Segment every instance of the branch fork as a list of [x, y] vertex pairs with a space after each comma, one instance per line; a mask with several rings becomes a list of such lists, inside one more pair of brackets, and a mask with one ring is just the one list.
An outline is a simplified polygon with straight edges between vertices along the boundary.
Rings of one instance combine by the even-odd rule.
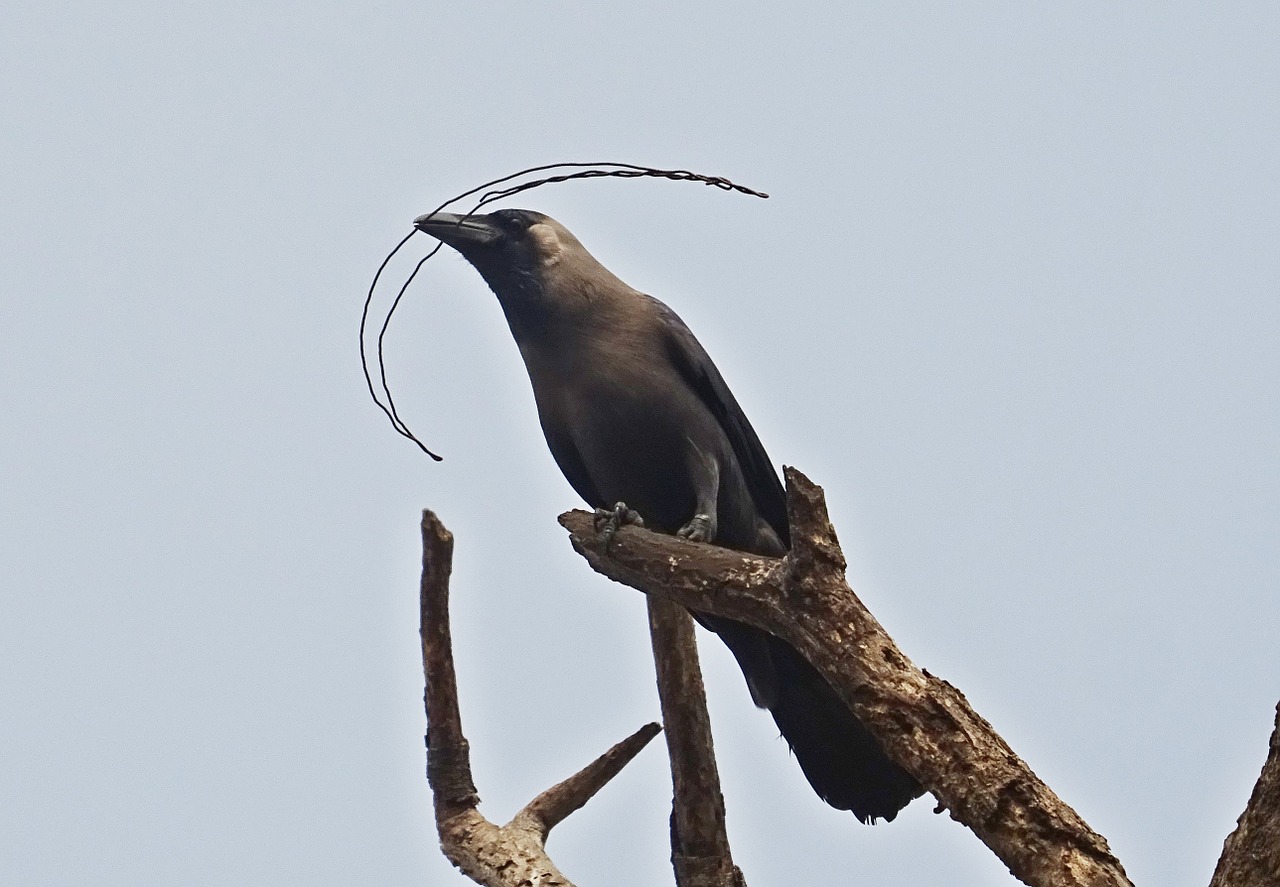
[[425, 510], [422, 521], [423, 571], [420, 595], [424, 675], [426, 679], [425, 705], [428, 723], [427, 746], [427, 776], [433, 795], [437, 830], [445, 856], [475, 882], [492, 887], [573, 887], [544, 851], [546, 839], [552, 829], [596, 794], [661, 731], [656, 722], [645, 725], [574, 775], [536, 796], [504, 826], [494, 825], [478, 812], [479, 797], [472, 780], [468, 744], [462, 732], [448, 614], [448, 592], [454, 538], [433, 513]]

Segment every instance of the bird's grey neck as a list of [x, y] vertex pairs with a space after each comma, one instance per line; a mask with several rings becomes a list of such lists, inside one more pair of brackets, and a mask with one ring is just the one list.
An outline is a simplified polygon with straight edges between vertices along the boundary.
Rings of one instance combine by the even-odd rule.
[[584, 254], [584, 259], [572, 268], [559, 267], [553, 272], [509, 266], [503, 269], [481, 269], [482, 274], [499, 301], [515, 339], [523, 349], [527, 346], [549, 349], [564, 347], [566, 338], [576, 343], [584, 333], [601, 334], [600, 327], [608, 328], [620, 297], [632, 295], [633, 290], [588, 255]]
[[490, 283], [491, 288], [498, 300], [514, 339], [523, 348], [525, 343], [554, 339], [554, 330], [560, 324], [559, 311], [537, 280], [531, 277], [520, 281], [518, 285], [512, 285], [512, 281], [506, 281], [500, 286]]
[[488, 269], [481, 268], [481, 274], [498, 300], [506, 316], [513, 326], [522, 319], [531, 318], [546, 311], [546, 294], [542, 285], [537, 276], [529, 271], [517, 268], [507, 268], [492, 274]]

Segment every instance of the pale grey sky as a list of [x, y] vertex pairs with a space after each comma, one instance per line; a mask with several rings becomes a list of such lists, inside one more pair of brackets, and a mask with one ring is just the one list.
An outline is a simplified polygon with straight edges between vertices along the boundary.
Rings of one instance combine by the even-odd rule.
[[[672, 304], [710, 350], [777, 463], [794, 464], [825, 486], [859, 593], [915, 662], [955, 683], [1042, 777], [1108, 839], [1137, 884], [1203, 885], [1260, 769], [1280, 684], [1278, 381], [1280, 377], [1280, 9], [1274, 4], [789, 4], [744, 11], [739, 4], [163, 4], [20, 4], [0, 32], [1, 332], [0, 523], [0, 883], [28, 885], [449, 885], [466, 883], [437, 853], [424, 777], [416, 613], [419, 509], [433, 507], [457, 536], [453, 606], [464, 719], [486, 815], [498, 820], [657, 714], [640, 599], [592, 574], [570, 549], [554, 516], [578, 503], [542, 444], [524, 371], [491, 293], [455, 254], [430, 262], [388, 336], [389, 373], [404, 417], [447, 461], [435, 465], [393, 434], [367, 398], [355, 354], [359, 306], [375, 266], [416, 216], [463, 189], [527, 165], [564, 160], [618, 160], [722, 174], [771, 193], [768, 202], [670, 182], [587, 182], [540, 189], [513, 202], [555, 215], [622, 278]], [[735, 853], [751, 884], [994, 885], [1013, 881], [969, 833], [919, 800], [893, 824], [867, 828], [817, 801], [721, 646], [703, 649]], [[551, 838], [552, 856], [581, 885], [668, 884], [666, 761], [656, 744]]]

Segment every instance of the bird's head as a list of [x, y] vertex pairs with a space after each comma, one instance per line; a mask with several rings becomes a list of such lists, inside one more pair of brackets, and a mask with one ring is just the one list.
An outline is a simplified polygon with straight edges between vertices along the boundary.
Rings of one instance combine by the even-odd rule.
[[504, 209], [487, 214], [461, 215], [439, 212], [417, 217], [415, 227], [452, 247], [477, 269], [498, 297], [508, 314], [573, 309], [574, 295], [589, 296], [602, 288], [622, 284], [589, 253], [569, 230], [547, 215], [532, 210]]

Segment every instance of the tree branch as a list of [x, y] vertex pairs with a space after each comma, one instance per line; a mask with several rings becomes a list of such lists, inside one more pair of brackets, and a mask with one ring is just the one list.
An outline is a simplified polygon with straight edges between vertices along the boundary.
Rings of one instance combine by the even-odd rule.
[[1250, 799], [1233, 832], [1224, 842], [1224, 848], [1209, 887], [1274, 887], [1280, 883], [1280, 705], [1278, 705], [1274, 731], [1271, 736], [1268, 756]]
[[573, 887], [545, 853], [545, 841], [551, 829], [592, 797], [661, 730], [657, 724], [648, 724], [604, 754], [586, 768], [536, 797], [505, 826], [496, 826], [477, 812], [479, 800], [471, 775], [468, 744], [462, 732], [448, 616], [448, 590], [454, 538], [431, 511], [423, 511], [423, 569], [420, 596], [427, 733], [427, 773], [433, 796], [437, 829], [444, 855], [475, 882], [492, 887]]
[[725, 815], [692, 620], [685, 608], [666, 599], [651, 595], [647, 603], [653, 653], [673, 782], [673, 808], [671, 822], [672, 862], [678, 887], [745, 887], [743, 876], [733, 863], [725, 825]]
[[511, 825], [527, 829], [539, 835], [544, 842], [550, 830], [582, 806], [601, 789], [662, 730], [657, 723], [649, 723], [612, 747], [593, 762], [574, 775], [540, 794], [527, 804], [513, 819]]
[[606, 555], [597, 548], [591, 514], [572, 512], [560, 516], [575, 548], [598, 572], [649, 594], [668, 597], [693, 610], [746, 622], [786, 639], [821, 672], [892, 757], [931, 791], [953, 818], [970, 828], [1020, 880], [1033, 887], [1132, 887], [1104, 839], [1036, 777], [954, 686], [915, 667], [844, 582], [845, 560], [828, 517], [822, 490], [796, 470], [786, 469], [792, 549], [784, 559], [763, 558], [630, 527], [620, 529]]

